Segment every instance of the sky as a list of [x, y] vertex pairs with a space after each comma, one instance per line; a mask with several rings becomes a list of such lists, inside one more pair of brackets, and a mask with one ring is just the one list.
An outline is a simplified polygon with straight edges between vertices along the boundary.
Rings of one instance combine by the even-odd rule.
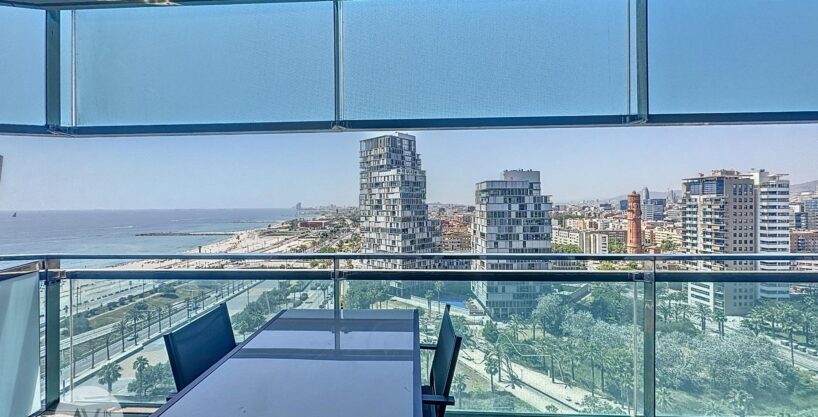
[[[411, 2], [353, 1], [344, 3], [342, 62], [343, 119], [365, 119], [625, 114], [634, 107], [633, 49], [629, 46], [627, 2], [554, 0], [474, 1], [419, 0]], [[103, 125], [333, 120], [334, 116], [332, 1], [218, 6], [89, 10], [76, 12], [76, 51], [71, 50], [70, 14], [62, 13], [62, 124]], [[295, 204], [356, 204], [358, 188], [357, 141], [378, 134], [373, 132], [337, 133], [80, 139], [0, 136], [0, 154], [5, 155], [0, 190], [0, 210], [65, 209], [289, 207]], [[653, 190], [679, 189], [681, 178], [720, 168], [762, 168], [790, 175], [793, 184], [818, 179], [818, 125], [760, 126], [639, 127], [518, 130], [418, 131], [418, 145], [428, 177], [428, 201], [472, 203], [474, 183], [498, 177], [502, 169], [536, 169], [542, 171], [543, 189], [558, 202], [615, 197], [646, 186]], [[649, 93], [652, 113], [795, 111], [818, 111], [818, 24], [818, 2], [811, 0], [652, 1], [649, 10]], [[0, 124], [44, 124], [44, 21], [42, 12], [0, 6]], [[76, 100], [71, 100], [71, 63], [75, 62]], [[397, 21], [404, 30], [393, 30]]]
[[[0, 187], [0, 210], [214, 208], [257, 208], [331, 204], [356, 205], [358, 196], [358, 140], [381, 134], [374, 132], [339, 133], [105, 138], [75, 139], [31, 137], [0, 137], [0, 152], [5, 158]], [[655, 192], [681, 188], [681, 179], [719, 168], [746, 170], [753, 168], [788, 174], [794, 184], [818, 179], [818, 125], [789, 125], [585, 128], [517, 130], [414, 131], [423, 166], [427, 173], [427, 202], [473, 203], [475, 183], [499, 177], [503, 169], [533, 169], [541, 171], [543, 192], [552, 195], [556, 202], [615, 197], [646, 186]]]

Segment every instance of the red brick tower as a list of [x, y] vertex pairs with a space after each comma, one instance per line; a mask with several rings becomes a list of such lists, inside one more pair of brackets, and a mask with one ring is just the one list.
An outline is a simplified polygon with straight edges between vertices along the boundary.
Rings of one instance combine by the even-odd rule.
[[632, 254], [638, 254], [643, 253], [642, 247], [641, 210], [641, 206], [640, 195], [634, 191], [627, 196], [628, 205], [627, 212], [627, 222], [628, 226], [627, 233], [627, 253]]

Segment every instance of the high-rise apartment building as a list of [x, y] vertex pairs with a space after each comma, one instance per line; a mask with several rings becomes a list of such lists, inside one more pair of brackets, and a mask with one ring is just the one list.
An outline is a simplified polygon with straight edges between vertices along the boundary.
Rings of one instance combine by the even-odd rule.
[[[440, 238], [439, 231], [429, 219], [426, 201], [426, 175], [421, 166], [421, 160], [416, 150], [415, 136], [398, 133], [364, 140], [360, 142], [360, 185], [359, 206], [363, 253], [426, 253], [437, 252]], [[394, 260], [372, 260], [368, 265], [375, 268], [409, 269], [430, 267], [430, 261]], [[393, 286], [401, 290], [406, 289], [402, 282], [391, 282]]]
[[[785, 253], [789, 251], [790, 242], [789, 221], [789, 206], [790, 182], [780, 174], [771, 174], [763, 169], [743, 175], [753, 181], [756, 203], [755, 207], [756, 253]], [[790, 283], [759, 283], [758, 288], [758, 297], [764, 299], [783, 299], [789, 297]], [[790, 269], [790, 261], [761, 260], [757, 262], [757, 269], [764, 271], [785, 271]]]
[[[507, 253], [526, 254], [549, 253], [551, 249], [551, 219], [552, 203], [549, 196], [541, 194], [540, 171], [517, 170], [503, 172], [501, 180], [480, 181], [476, 186], [475, 200], [476, 208], [471, 228], [473, 251], [477, 253]], [[545, 284], [534, 282], [512, 282], [474, 281], [471, 288], [478, 300], [492, 317], [503, 320], [515, 313], [526, 317], [533, 310], [539, 297], [546, 288]], [[542, 260], [511, 261], [507, 260], [476, 261], [474, 267], [478, 269], [497, 270], [536, 270], [549, 269], [549, 262]]]
[[[718, 170], [707, 176], [703, 175], [683, 180], [683, 203], [684, 207], [682, 237], [683, 250], [688, 253], [710, 254], [731, 253], [753, 253], [756, 249], [756, 225], [755, 220], [757, 203], [753, 179], [731, 170]], [[756, 285], [752, 283], [709, 283], [699, 282], [688, 284], [688, 303], [692, 305], [703, 304], [712, 310], [720, 310], [729, 315], [744, 315], [753, 307], [757, 294]], [[698, 268], [718, 270], [751, 270], [756, 267], [752, 261], [720, 261], [718, 262], [696, 262]]]

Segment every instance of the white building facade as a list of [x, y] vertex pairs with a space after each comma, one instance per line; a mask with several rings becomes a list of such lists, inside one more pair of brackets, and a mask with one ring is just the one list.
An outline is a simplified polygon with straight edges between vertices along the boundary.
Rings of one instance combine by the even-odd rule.
[[[475, 202], [476, 207], [471, 228], [473, 251], [477, 253], [501, 253], [524, 254], [551, 253], [551, 221], [552, 203], [549, 196], [541, 195], [540, 171], [516, 170], [503, 172], [501, 180], [482, 181], [476, 185]], [[547, 285], [534, 282], [484, 282], [472, 282], [472, 290], [478, 300], [492, 317], [505, 320], [513, 314], [528, 316], [535, 306], [540, 295]], [[486, 261], [474, 262], [474, 268], [490, 270], [540, 270], [549, 269], [549, 262], [542, 260], [498, 260]]]

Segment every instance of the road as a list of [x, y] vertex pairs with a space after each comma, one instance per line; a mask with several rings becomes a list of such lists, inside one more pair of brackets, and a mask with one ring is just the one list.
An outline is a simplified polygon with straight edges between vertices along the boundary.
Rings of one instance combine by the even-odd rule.
[[[139, 323], [135, 338], [130, 322], [123, 349], [122, 337], [119, 331], [106, 326], [112, 334], [108, 346], [98, 346], [93, 359], [88, 355], [75, 361], [74, 375], [81, 376], [84, 371], [91, 369], [92, 361], [94, 365], [108, 359], [108, 354], [114, 355], [128, 353], [151, 341], [160, 337], [162, 333], [167, 331], [169, 323], [172, 328], [176, 328], [188, 322], [206, 311], [208, 307], [221, 303], [240, 296], [247, 291], [240, 291], [220, 297], [218, 291], [211, 291], [204, 300], [204, 308], [189, 311], [185, 309], [173, 313], [170, 321], [165, 317], [162, 321], [161, 328], [159, 323], [153, 322], [150, 328], [146, 327], [144, 322]], [[70, 370], [66, 363], [62, 371], [63, 379], [68, 379]], [[63, 339], [60, 345], [66, 345], [66, 350], [69, 346], [70, 339]], [[79, 337], [74, 337], [73, 343], [78, 344]], [[94, 333], [94, 331], [81, 334]]]

